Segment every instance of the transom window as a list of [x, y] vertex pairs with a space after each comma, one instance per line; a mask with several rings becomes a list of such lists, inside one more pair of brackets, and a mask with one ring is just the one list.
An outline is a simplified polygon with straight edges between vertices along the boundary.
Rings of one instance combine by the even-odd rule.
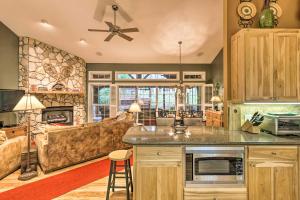
[[174, 81], [179, 80], [179, 73], [177, 72], [116, 72], [115, 76], [116, 78], [116, 80], [137, 81], [155, 81], [159, 80], [170, 81]]

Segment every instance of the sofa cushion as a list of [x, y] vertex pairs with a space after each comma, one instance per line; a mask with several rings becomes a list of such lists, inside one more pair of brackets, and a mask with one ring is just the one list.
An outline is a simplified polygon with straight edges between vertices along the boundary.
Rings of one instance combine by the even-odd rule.
[[0, 131], [0, 145], [4, 143], [7, 139], [5, 132], [6, 131]]

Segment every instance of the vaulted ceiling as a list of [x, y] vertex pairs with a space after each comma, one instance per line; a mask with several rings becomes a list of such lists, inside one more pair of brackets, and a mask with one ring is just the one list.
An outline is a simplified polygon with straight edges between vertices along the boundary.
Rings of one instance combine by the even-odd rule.
[[[110, 5], [105, 6], [105, 13], [102, 23], [94, 19], [94, 14], [98, 0], [1, 0], [0, 3], [0, 20], [18, 35], [31, 37], [67, 51], [85, 59], [89, 63], [178, 63], [178, 41], [183, 41], [182, 49], [183, 57], [183, 63], [211, 63], [223, 46], [223, 10], [222, 6], [223, 0], [120, 0], [116, 2], [132, 17], [133, 21], [129, 22], [117, 14], [117, 24], [123, 28], [138, 27], [140, 32], [127, 34], [135, 39], [131, 42], [115, 36], [110, 42], [103, 42], [108, 33], [95, 33], [86, 31], [89, 28], [108, 29], [103, 21], [113, 21], [113, 13]], [[50, 26], [41, 23], [42, 19], [48, 20]], [[100, 0], [103, 4], [109, 0]], [[81, 37], [87, 42], [80, 42]]]

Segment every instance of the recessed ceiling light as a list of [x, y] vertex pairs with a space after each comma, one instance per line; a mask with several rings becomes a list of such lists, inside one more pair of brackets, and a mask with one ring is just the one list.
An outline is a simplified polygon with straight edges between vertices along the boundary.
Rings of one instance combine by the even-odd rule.
[[102, 53], [98, 51], [99, 52], [96, 52], [97, 57], [98, 56], [102, 56], [103, 54]]
[[40, 22], [42, 26], [46, 27], [47, 28], [52, 28], [54, 27], [50, 24], [49, 23], [47, 20], [43, 19], [40, 21]]
[[87, 41], [83, 38], [80, 38], [79, 43], [85, 45], [87, 45]]

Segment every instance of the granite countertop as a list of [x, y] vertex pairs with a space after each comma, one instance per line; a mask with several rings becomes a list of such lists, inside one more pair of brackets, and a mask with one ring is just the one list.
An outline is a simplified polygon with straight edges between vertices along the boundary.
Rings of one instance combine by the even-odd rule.
[[251, 134], [240, 131], [228, 131], [221, 128], [215, 128], [203, 126], [201, 127], [194, 127], [192, 126], [187, 129], [186, 134], [180, 134], [174, 135], [174, 132], [172, 128], [167, 126], [137, 126], [129, 129], [126, 134], [123, 138], [123, 142], [134, 145], [249, 145], [253, 144], [258, 145], [300, 145], [300, 138], [289, 139], [275, 136], [268, 134], [264, 133], [256, 134]]

